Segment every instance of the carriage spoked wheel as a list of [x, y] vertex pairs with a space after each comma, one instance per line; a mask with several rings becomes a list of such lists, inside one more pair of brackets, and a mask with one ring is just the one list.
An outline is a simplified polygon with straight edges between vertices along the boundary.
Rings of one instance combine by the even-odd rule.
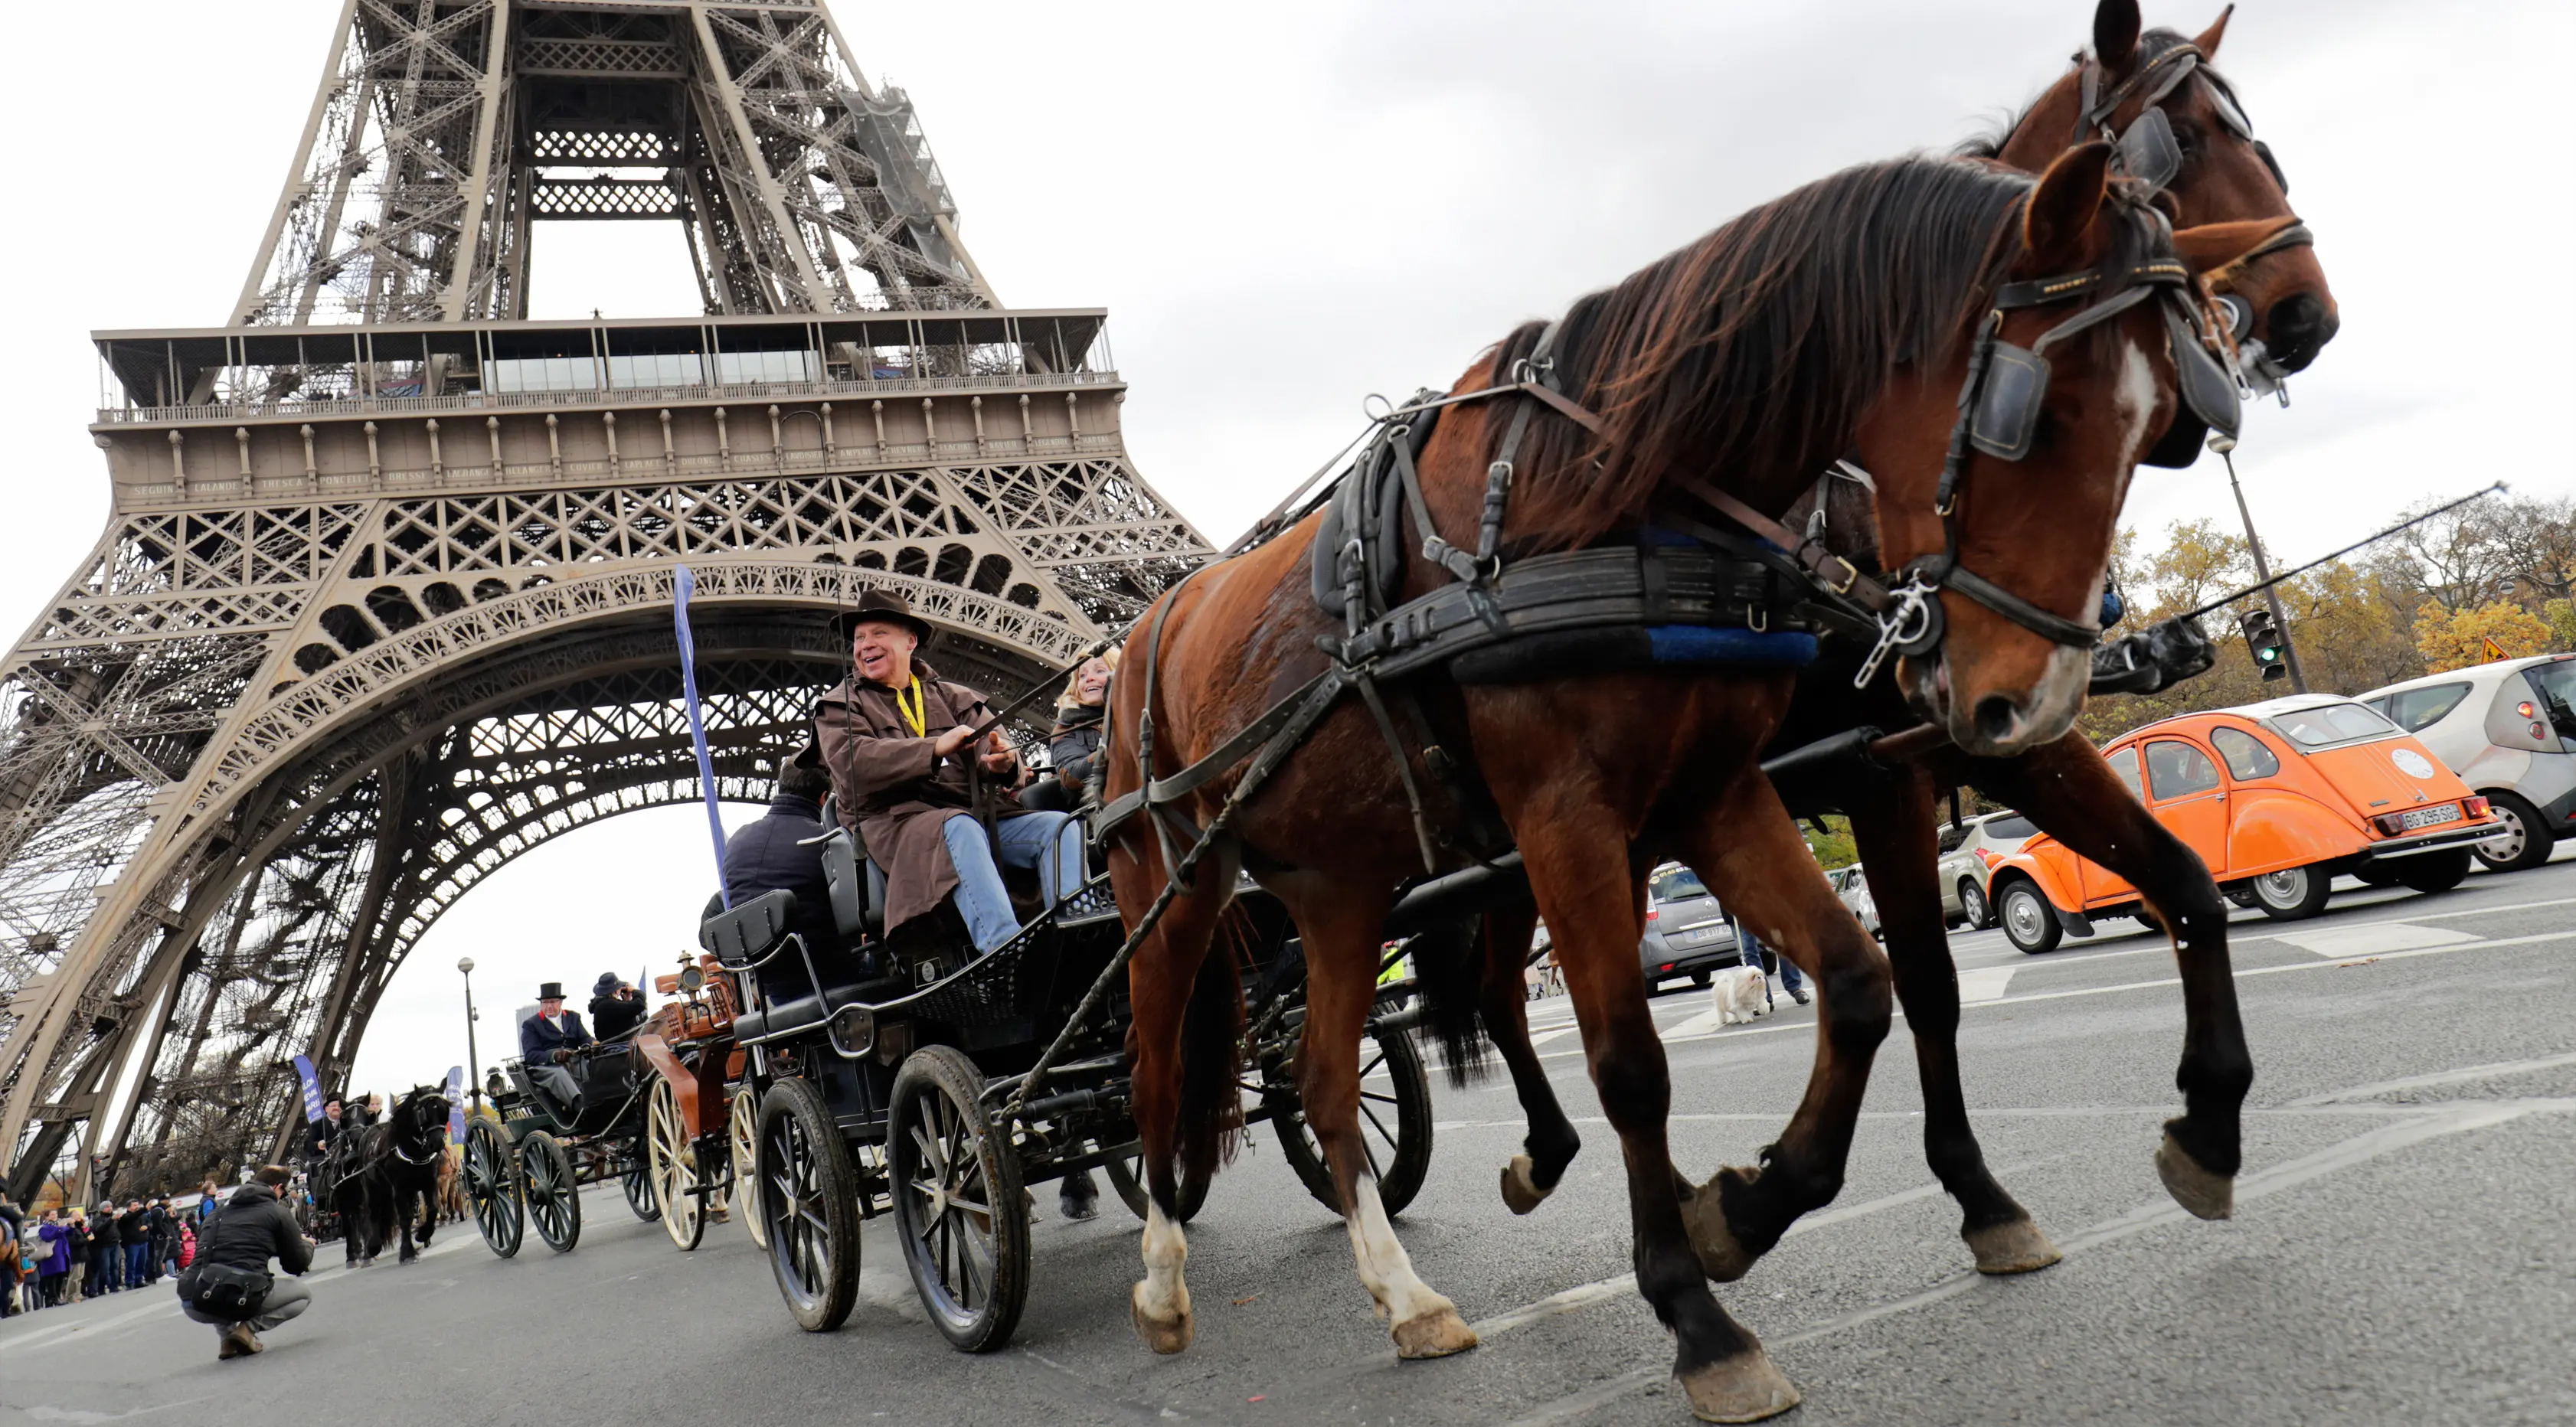
[[649, 1097], [642, 1157], [648, 1168], [648, 1182], [663, 1207], [663, 1223], [674, 1244], [684, 1252], [697, 1248], [703, 1233], [707, 1207], [697, 1192], [699, 1181], [697, 1157], [678, 1104], [676, 1089], [669, 1079], [656, 1075]]
[[799, 1326], [809, 1332], [828, 1332], [843, 1323], [854, 1305], [859, 1271], [859, 1214], [855, 1196], [855, 1178], [833, 1114], [811, 1082], [793, 1076], [777, 1081], [760, 1101], [748, 1210], [762, 1225], [754, 1236], [763, 1242], [782, 1296]]
[[[1146, 1218], [1150, 1198], [1140, 1151], [1103, 1162], [1102, 1171], [1121, 1200], [1139, 1220]], [[1181, 1205], [1180, 1222], [1188, 1223], [1204, 1205], [1209, 1185], [1205, 1179], [1193, 1183], [1185, 1173], [1180, 1184]]]
[[968, 1352], [990, 1351], [1005, 1346], [1025, 1305], [1029, 1265], [1028, 1217], [1017, 1150], [983, 1106], [984, 1075], [954, 1047], [930, 1046], [912, 1053], [899, 1069], [890, 1097], [888, 1168], [898, 1235], [916, 1289], [933, 1322], [955, 1347]]
[[552, 1133], [533, 1129], [519, 1142], [518, 1157], [527, 1214], [544, 1243], [559, 1253], [573, 1250], [581, 1234], [581, 1208], [574, 1166], [563, 1144]]
[[[1431, 1158], [1432, 1114], [1428, 1079], [1421, 1053], [1407, 1030], [1371, 1024], [1360, 1070], [1359, 1130], [1362, 1143], [1377, 1178], [1380, 1201], [1389, 1216], [1403, 1211], [1422, 1185]], [[1342, 1212], [1331, 1169], [1296, 1097], [1294, 1079], [1285, 1079], [1284, 1100], [1271, 1122], [1286, 1160], [1317, 1201], [1337, 1215]], [[1264, 1073], [1276, 1098], [1284, 1092], [1279, 1080], [1291, 1074], [1284, 1066]]]
[[481, 1236], [496, 1255], [505, 1259], [514, 1256], [523, 1241], [525, 1226], [514, 1156], [503, 1130], [492, 1121], [477, 1117], [469, 1122], [463, 1158], [466, 1198]]
[[757, 1130], [760, 1100], [754, 1087], [747, 1083], [737, 1086], [730, 1104], [728, 1134], [733, 1180], [726, 1202], [757, 1246], [765, 1250], [770, 1245], [766, 1218], [759, 1212], [754, 1187], [757, 1182]]
[[643, 1147], [640, 1143], [627, 1153], [621, 1175], [621, 1186], [630, 1209], [640, 1221], [651, 1223], [662, 1217], [661, 1204]]

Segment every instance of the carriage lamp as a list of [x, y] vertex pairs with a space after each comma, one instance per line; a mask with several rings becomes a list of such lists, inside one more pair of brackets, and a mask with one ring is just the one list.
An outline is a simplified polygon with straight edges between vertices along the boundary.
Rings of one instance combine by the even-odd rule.
[[482, 1079], [479, 1067], [479, 1055], [476, 1044], [475, 1025], [478, 1015], [472, 999], [470, 976], [475, 964], [471, 956], [459, 958], [457, 969], [464, 978], [466, 1010], [468, 1026], [469, 1068], [469, 1090], [478, 1118], [482, 1107]]

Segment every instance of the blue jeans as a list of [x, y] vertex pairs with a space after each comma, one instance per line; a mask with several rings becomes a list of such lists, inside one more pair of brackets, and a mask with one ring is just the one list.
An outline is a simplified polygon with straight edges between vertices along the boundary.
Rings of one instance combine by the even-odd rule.
[[[978, 951], [989, 952], [1007, 942], [1020, 926], [982, 826], [973, 816], [959, 815], [947, 819], [941, 831], [959, 882], [954, 898]], [[1081, 827], [1068, 813], [1034, 812], [997, 820], [994, 831], [1002, 866], [1037, 869], [1046, 905], [1051, 907], [1069, 897], [1084, 884]]]
[[[1773, 950], [1769, 955], [1776, 961], [1783, 989], [1794, 994], [1804, 985], [1802, 974], [1791, 959]], [[1737, 930], [1744, 957], [1744, 964], [1760, 968], [1764, 963], [1764, 944], [1746, 928], [1739, 924]], [[1770, 1000], [1766, 981], [1766, 1003]]]
[[126, 1245], [126, 1273], [125, 1282], [127, 1287], [145, 1287], [150, 1265], [150, 1245], [146, 1243]]

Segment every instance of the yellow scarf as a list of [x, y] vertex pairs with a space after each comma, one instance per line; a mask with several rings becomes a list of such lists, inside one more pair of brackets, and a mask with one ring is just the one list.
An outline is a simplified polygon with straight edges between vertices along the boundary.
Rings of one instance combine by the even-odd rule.
[[[914, 737], [926, 736], [926, 697], [921, 683], [917, 676], [912, 679], [908, 690], [898, 689], [893, 692], [899, 715]], [[906, 702], [906, 692], [910, 694], [910, 704]]]

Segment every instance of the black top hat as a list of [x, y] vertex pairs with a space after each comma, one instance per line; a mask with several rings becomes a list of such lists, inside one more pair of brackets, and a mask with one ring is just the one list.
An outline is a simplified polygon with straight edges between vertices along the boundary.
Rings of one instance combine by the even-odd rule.
[[564, 994], [560, 982], [542, 982], [536, 997], [541, 1001], [550, 999], [561, 1000]]
[[914, 615], [902, 597], [884, 589], [872, 588], [862, 593], [854, 608], [835, 615], [833, 627], [840, 638], [846, 642], [857, 624], [868, 621], [881, 621], [895, 623], [912, 631], [918, 640], [926, 643], [932, 635], [931, 625]]

